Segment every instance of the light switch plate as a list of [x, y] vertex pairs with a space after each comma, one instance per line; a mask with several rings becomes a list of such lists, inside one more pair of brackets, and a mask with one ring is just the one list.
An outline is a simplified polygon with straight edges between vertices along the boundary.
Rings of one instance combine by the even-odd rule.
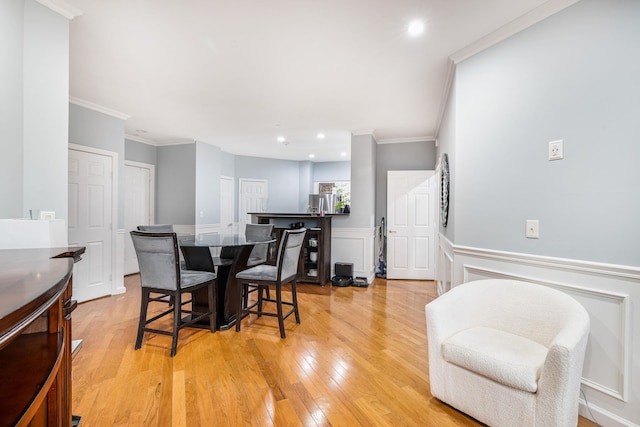
[[526, 220], [526, 232], [525, 234], [527, 238], [535, 238], [535, 239], [539, 238], [539, 220]]

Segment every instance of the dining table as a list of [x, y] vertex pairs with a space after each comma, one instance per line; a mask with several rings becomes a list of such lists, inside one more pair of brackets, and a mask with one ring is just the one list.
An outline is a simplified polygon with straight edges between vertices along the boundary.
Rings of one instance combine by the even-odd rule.
[[[236, 305], [239, 291], [236, 280], [236, 274], [248, 268], [247, 263], [253, 247], [257, 244], [271, 244], [277, 240], [271, 236], [265, 239], [247, 239], [245, 234], [204, 233], [196, 235], [179, 236], [178, 241], [184, 258], [186, 269], [193, 270], [215, 272], [217, 276], [216, 291], [217, 328], [224, 331], [236, 324]], [[206, 312], [208, 308], [208, 299], [206, 289], [204, 288], [192, 293], [192, 310]], [[219, 256], [212, 256], [211, 248], [220, 248]], [[209, 327], [208, 320], [204, 320], [203, 326]]]

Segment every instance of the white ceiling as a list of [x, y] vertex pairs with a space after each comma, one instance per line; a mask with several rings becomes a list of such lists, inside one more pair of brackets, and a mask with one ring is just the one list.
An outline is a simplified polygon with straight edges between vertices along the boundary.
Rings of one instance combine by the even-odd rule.
[[[76, 104], [100, 107], [126, 116], [125, 126], [128, 137], [157, 145], [202, 141], [234, 154], [307, 161], [311, 152], [315, 161], [346, 160], [339, 153], [349, 152], [351, 133], [373, 133], [379, 142], [432, 140], [437, 132], [453, 59], [462, 58], [575, 1], [565, 0], [126, 0], [64, 0], [67, 8], [79, 14], [70, 22], [70, 97]], [[425, 33], [415, 38], [407, 36], [408, 23], [416, 18], [425, 21]], [[285, 136], [288, 146], [276, 141], [277, 136]], [[323, 141], [315, 138], [319, 131], [327, 135]]]

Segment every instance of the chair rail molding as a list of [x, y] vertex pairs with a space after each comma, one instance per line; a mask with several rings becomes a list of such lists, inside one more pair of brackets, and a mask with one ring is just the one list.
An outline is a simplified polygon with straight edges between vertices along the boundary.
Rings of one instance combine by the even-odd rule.
[[598, 423], [608, 426], [640, 426], [640, 413], [636, 410], [640, 403], [640, 395], [632, 391], [632, 384], [640, 384], [640, 359], [636, 355], [640, 354], [640, 339], [634, 339], [634, 325], [640, 325], [640, 311], [633, 308], [640, 306], [640, 267], [618, 265], [503, 251], [456, 245], [440, 233], [437, 256], [438, 262], [437, 276], [439, 290], [448, 291], [447, 284], [448, 277], [452, 286], [478, 279], [499, 278], [521, 280], [561, 290], [579, 301], [588, 311], [591, 321], [591, 328], [583, 372], [580, 414], [591, 419], [593, 414]]

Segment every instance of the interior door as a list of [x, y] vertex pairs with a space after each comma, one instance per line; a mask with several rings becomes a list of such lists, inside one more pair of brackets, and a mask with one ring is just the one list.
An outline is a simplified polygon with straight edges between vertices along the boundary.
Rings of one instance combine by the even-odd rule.
[[436, 180], [434, 171], [388, 171], [387, 182], [387, 279], [398, 279], [433, 280], [435, 276], [435, 248], [436, 214], [435, 206]]
[[264, 180], [244, 179], [240, 179], [239, 182], [239, 233], [244, 234], [246, 224], [251, 222], [251, 212], [265, 212], [267, 207], [268, 195], [268, 181]]
[[73, 292], [74, 298], [81, 302], [111, 294], [112, 282], [112, 250], [113, 240], [112, 215], [113, 157], [96, 153], [70, 149], [68, 168], [68, 241], [70, 246], [86, 246], [86, 251], [81, 262], [77, 263], [77, 269], [74, 269]]
[[234, 195], [234, 180], [232, 177], [222, 176], [220, 178], [220, 219], [221, 231], [224, 233], [229, 233], [233, 232], [235, 210]]
[[125, 238], [124, 259], [124, 275], [133, 274], [139, 272], [139, 268], [135, 251], [129, 232], [137, 229], [137, 225], [148, 225], [154, 223], [154, 186], [155, 166], [149, 164], [126, 161], [124, 169], [124, 223], [126, 234]]

